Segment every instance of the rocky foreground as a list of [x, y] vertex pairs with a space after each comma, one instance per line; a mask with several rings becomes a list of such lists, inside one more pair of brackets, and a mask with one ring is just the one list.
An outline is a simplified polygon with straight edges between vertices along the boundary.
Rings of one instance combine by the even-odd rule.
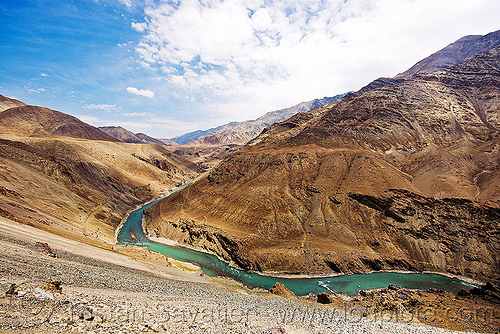
[[[81, 256], [17, 235], [1, 230], [0, 235], [0, 284], [2, 288], [0, 299], [0, 333], [137, 333], [141, 332], [180, 333], [452, 333], [453, 331], [428, 326], [431, 320], [428, 306], [413, 314], [392, 308], [372, 312], [369, 307], [360, 306], [359, 297], [355, 300], [340, 296], [329, 300], [329, 305], [318, 304], [316, 296], [289, 298], [273, 295], [261, 290], [249, 290], [237, 284], [220, 284], [215, 281], [211, 284], [198, 283], [169, 279], [134, 269]], [[459, 312], [465, 316], [456, 320], [465, 325], [464, 329], [474, 328], [486, 332], [498, 331], [498, 318], [472, 317], [458, 308], [452, 310], [454, 316]], [[492, 308], [479, 305], [481, 311], [489, 312]], [[470, 306], [466, 311], [473, 310]], [[466, 304], [456, 304], [461, 307]]]

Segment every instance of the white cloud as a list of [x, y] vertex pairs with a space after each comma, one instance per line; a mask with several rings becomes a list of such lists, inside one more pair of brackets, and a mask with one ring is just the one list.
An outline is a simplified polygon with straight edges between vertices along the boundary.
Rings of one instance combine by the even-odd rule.
[[47, 91], [48, 90], [44, 88], [32, 89], [34, 88], [25, 87], [27, 91], [27, 92], [32, 93], [39, 93]]
[[154, 92], [151, 91], [146, 89], [140, 89], [133, 87], [127, 87], [126, 91], [132, 94], [143, 96], [149, 98], [153, 98], [154, 96]]
[[254, 117], [272, 109], [285, 107], [306, 100], [358, 89], [380, 76], [393, 76], [405, 70], [418, 61], [463, 36], [469, 34], [484, 34], [499, 28], [496, 13], [500, 12], [500, 2], [493, 0], [472, 1], [466, 0], [449, 1], [441, 0], [333, 0], [329, 1], [315, 0], [186, 0], [177, 2], [164, 2], [146, 9], [146, 22], [132, 24], [133, 28], [145, 34], [135, 49], [143, 66], [156, 69], [166, 77], [174, 89], [183, 90], [191, 96], [198, 94], [214, 99], [211, 106], [221, 114], [234, 119]]
[[123, 116], [130, 117], [144, 117], [149, 115], [148, 113], [144, 112], [131, 112], [127, 113], [122, 113]]
[[117, 105], [105, 104], [88, 104], [84, 106], [88, 109], [100, 110], [108, 112], [121, 109], [122, 108], [115, 106]]
[[147, 28], [147, 24], [145, 23], [140, 23], [132, 22], [131, 25], [131, 27], [139, 32], [142, 32]]
[[40, 75], [40, 76], [45, 77], [49, 77], [49, 75], [45, 73], [42, 72]]
[[120, 2], [121, 3], [128, 7], [129, 8], [130, 8], [134, 5], [133, 4], [131, 0], [119, 0]]

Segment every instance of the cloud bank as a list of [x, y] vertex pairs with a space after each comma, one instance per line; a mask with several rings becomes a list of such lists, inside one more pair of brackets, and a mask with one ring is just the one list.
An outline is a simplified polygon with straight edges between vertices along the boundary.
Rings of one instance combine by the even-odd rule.
[[171, 86], [188, 94], [213, 98], [212, 108], [222, 114], [236, 116], [236, 110], [246, 117], [302, 101], [357, 89], [380, 76], [392, 76], [405, 70], [416, 62], [466, 34], [475, 33], [487, 33], [496, 20], [494, 12], [500, 12], [500, 4], [490, 0], [474, 2], [459, 0], [453, 2], [430, 0], [402, 0], [397, 2], [388, 0], [286, 0], [186, 0], [160, 3], [145, 10], [145, 22], [133, 23], [133, 28], [145, 34], [136, 49], [143, 67], [155, 70], [167, 79]]

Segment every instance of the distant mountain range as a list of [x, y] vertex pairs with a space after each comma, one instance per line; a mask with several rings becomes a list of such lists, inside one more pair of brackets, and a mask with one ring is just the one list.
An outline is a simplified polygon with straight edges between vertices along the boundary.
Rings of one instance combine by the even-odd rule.
[[179, 144], [180, 145], [186, 144], [195, 140], [202, 136], [215, 130], [219, 128], [221, 126], [213, 128], [206, 130], [198, 130], [184, 134], [183, 135], [171, 138], [170, 140]]
[[137, 133], [135, 134], [128, 130], [122, 127], [118, 126], [108, 126], [106, 127], [99, 127], [100, 130], [117, 139], [124, 142], [129, 143], [151, 144], [164, 145], [165, 143], [158, 139], [149, 136], [143, 133]]
[[284, 120], [300, 112], [308, 111], [311, 109], [331, 102], [346, 95], [347, 94], [341, 94], [331, 97], [326, 97], [306, 102], [287, 108], [266, 113], [257, 119], [240, 122], [233, 122], [206, 130], [198, 130], [179, 136], [171, 138], [162, 138], [156, 139], [141, 133], [134, 133], [119, 126], [115, 126], [99, 127], [100, 130], [124, 142], [133, 143], [151, 143], [163, 145], [181, 145], [190, 144], [194, 146], [201, 145], [243, 145], [252, 139], [263, 131], [263, 129], [273, 124]]
[[266, 113], [266, 114], [254, 120], [250, 120], [241, 122], [234, 122], [218, 127], [199, 136], [192, 144], [211, 145], [228, 145], [233, 144], [240, 145], [244, 145], [262, 132], [267, 127], [277, 122], [283, 121], [300, 112], [308, 111], [314, 108], [331, 102], [346, 95], [345, 93], [331, 97], [326, 97], [301, 103], [291, 107]]

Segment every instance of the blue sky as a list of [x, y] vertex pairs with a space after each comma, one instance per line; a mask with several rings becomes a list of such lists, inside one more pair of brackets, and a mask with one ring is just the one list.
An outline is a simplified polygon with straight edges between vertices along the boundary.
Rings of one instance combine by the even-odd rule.
[[333, 0], [329, 1], [311, 0], [196, 0], [174, 1], [97, 0], [18, 0], [2, 0], [0, 6], [0, 94], [31, 104], [44, 106], [74, 115], [96, 126], [121, 125], [135, 132], [144, 132], [155, 137], [171, 137], [198, 129], [204, 129], [230, 122], [256, 118], [266, 112], [291, 106], [300, 102], [358, 89], [380, 76], [393, 76], [446, 45], [467, 34], [483, 34], [500, 29], [500, 4], [497, 0], [459, 1], [419, 0]]

